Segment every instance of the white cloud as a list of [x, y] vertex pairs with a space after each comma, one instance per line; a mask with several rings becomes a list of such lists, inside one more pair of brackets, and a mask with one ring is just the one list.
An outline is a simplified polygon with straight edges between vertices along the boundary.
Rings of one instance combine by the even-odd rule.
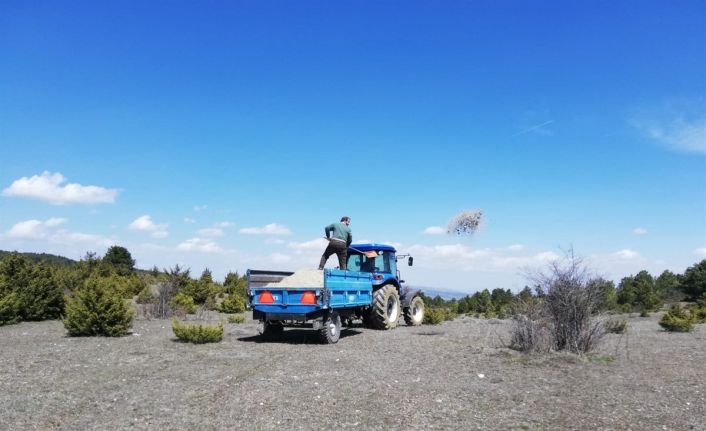
[[269, 244], [280, 245], [285, 243], [285, 241], [281, 239], [277, 238], [268, 238], [264, 240], [265, 244]]
[[255, 234], [278, 235], [287, 235], [291, 234], [290, 230], [285, 226], [276, 223], [272, 223], [266, 225], [262, 227], [254, 227], [242, 228], [238, 231], [242, 234]]
[[643, 236], [648, 234], [648, 230], [644, 228], [639, 227], [634, 229], [633, 229], [632, 233], [635, 235], [639, 236]]
[[702, 101], [677, 100], [656, 108], [650, 108], [636, 115], [630, 122], [636, 128], [647, 138], [658, 143], [666, 148], [682, 152], [706, 154], [706, 108]]
[[507, 250], [512, 251], [521, 251], [525, 249], [525, 246], [521, 244], [513, 244], [509, 246], [508, 245]]
[[430, 226], [425, 229], [422, 233], [425, 235], [438, 235], [445, 234], [447, 230], [442, 227], [436, 226]]
[[53, 242], [69, 245], [86, 244], [103, 247], [108, 247], [115, 244], [115, 240], [99, 235], [89, 234], [64, 230], [59, 230], [50, 236], [49, 240]]
[[45, 221], [35, 220], [23, 221], [15, 224], [5, 234], [6, 237], [16, 239], [24, 240], [28, 239], [33, 240], [46, 240], [53, 243], [68, 245], [72, 246], [78, 245], [82, 246], [89, 245], [100, 247], [107, 247], [116, 243], [113, 239], [98, 235], [76, 232], [64, 229], [57, 230], [53, 229], [69, 221], [64, 218], [51, 218]]
[[39, 220], [30, 220], [19, 222], [14, 225], [7, 231], [5, 235], [10, 238], [21, 239], [40, 239], [48, 237], [49, 232], [49, 228], [55, 227], [65, 223], [68, 219], [60, 218], [51, 218], [43, 222]]
[[167, 231], [161, 230], [157, 230], [159, 231], [152, 232], [151, 235], [154, 238], [158, 239], [162, 239], [168, 237], [169, 233]]
[[613, 257], [623, 260], [631, 260], [640, 259], [641, 257], [639, 253], [635, 251], [628, 249], [623, 249], [613, 253]]
[[42, 174], [29, 177], [23, 177], [15, 181], [8, 187], [3, 190], [2, 195], [10, 197], [21, 197], [45, 201], [57, 205], [71, 204], [75, 203], [84, 204], [107, 203], [113, 203], [118, 193], [118, 189], [111, 189], [95, 186], [85, 186], [75, 183], [70, 183], [62, 185], [67, 179], [60, 173], [51, 173], [45, 170]]
[[229, 222], [221, 222], [217, 223], [211, 227], [207, 228], [198, 229], [197, 233], [202, 236], [213, 237], [220, 237], [224, 235], [224, 229], [233, 225]]
[[206, 205], [196, 205], [198, 206], [194, 206], [193, 209], [194, 211], [199, 212], [206, 210], [209, 207]]
[[326, 239], [322, 238], [317, 238], [312, 240], [304, 242], [292, 242], [288, 243], [287, 247], [300, 251], [315, 250], [323, 251], [326, 247], [328, 243]]
[[193, 219], [188, 217], [185, 217], [183, 221], [188, 224], [193, 224], [197, 222]]
[[[545, 264], [559, 258], [556, 253], [549, 251], [521, 256], [516, 255], [518, 250], [511, 250], [507, 248], [497, 249], [474, 249], [463, 244], [453, 244], [426, 246], [428, 245], [414, 245], [406, 247], [399, 247], [404, 249], [415, 257], [417, 263], [425, 267], [438, 269], [470, 271], [497, 272], [519, 269], [525, 267]], [[507, 255], [510, 251], [513, 255]]]
[[648, 137], [672, 148], [686, 152], [692, 152], [706, 154], [706, 118], [694, 123], [689, 123], [681, 119], [677, 119], [666, 125], [653, 125], [648, 127], [646, 131]]
[[45, 238], [46, 234], [46, 231], [44, 223], [38, 220], [28, 220], [26, 221], [19, 222], [12, 226], [12, 228], [6, 232], [6, 236], [12, 238], [35, 239]]
[[182, 251], [190, 251], [208, 253], [218, 253], [223, 252], [222, 248], [212, 240], [199, 238], [191, 238], [177, 245], [177, 250]]
[[68, 220], [64, 218], [55, 218], [53, 217], [45, 221], [45, 225], [49, 227], [55, 227], [62, 224], [66, 223]]
[[219, 237], [223, 236], [223, 230], [219, 228], [212, 227], [210, 228], [205, 228], [197, 230], [197, 233], [202, 236], [213, 237]]
[[706, 247], [701, 247], [703, 248], [697, 248], [694, 252], [695, 255], [706, 258]]
[[276, 264], [278, 264], [287, 263], [291, 261], [292, 259], [293, 258], [288, 255], [279, 253], [274, 253], [269, 256], [269, 257], [272, 262]]
[[164, 238], [168, 236], [168, 232], [167, 230], [168, 224], [160, 224], [154, 223], [149, 215], [144, 215], [139, 217], [129, 224], [129, 228], [132, 230], [150, 232], [152, 237], [157, 238]]

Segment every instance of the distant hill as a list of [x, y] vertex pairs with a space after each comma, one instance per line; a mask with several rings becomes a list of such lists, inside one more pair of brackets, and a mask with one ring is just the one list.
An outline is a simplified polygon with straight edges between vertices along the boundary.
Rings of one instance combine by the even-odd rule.
[[[20, 252], [19, 254], [35, 262], [44, 262], [56, 265], [65, 266], [71, 266], [77, 264], [77, 261], [61, 256], [46, 253], [42, 253]], [[13, 254], [14, 252], [0, 250], [0, 259], [4, 258], [7, 255]]]
[[409, 286], [415, 289], [421, 289], [425, 296], [432, 298], [439, 296], [445, 300], [460, 299], [469, 294], [465, 293], [457, 292], [443, 290], [434, 288], [417, 286]]
[[[35, 262], [45, 262], [53, 265], [64, 266], [72, 266], [78, 264], [78, 261], [72, 259], [57, 255], [45, 253], [19, 252], [17, 253]], [[13, 254], [14, 252], [0, 250], [0, 259], [4, 258], [7, 255]], [[136, 274], [145, 274], [152, 271], [136, 268], [135, 267]]]

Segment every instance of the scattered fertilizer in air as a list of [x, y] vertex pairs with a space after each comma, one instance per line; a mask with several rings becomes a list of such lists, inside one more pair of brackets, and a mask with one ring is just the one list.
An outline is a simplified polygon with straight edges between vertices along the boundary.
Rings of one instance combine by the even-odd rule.
[[464, 235], [472, 235], [478, 228], [481, 222], [483, 213], [479, 210], [465, 210], [460, 213], [449, 222], [447, 229], [447, 234]]

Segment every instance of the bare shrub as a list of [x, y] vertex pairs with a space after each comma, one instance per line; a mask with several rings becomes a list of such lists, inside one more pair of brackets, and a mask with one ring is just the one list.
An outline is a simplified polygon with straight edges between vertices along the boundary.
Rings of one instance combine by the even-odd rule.
[[539, 321], [530, 319], [527, 315], [520, 314], [513, 316], [511, 334], [510, 347], [516, 350], [527, 353], [545, 353], [552, 349], [552, 340], [551, 333], [547, 325]]
[[179, 265], [175, 265], [175, 267], [165, 271], [168, 277], [167, 281], [157, 283], [153, 297], [151, 301], [143, 305], [143, 313], [146, 318], [167, 318], [177, 314], [178, 309], [172, 301], [182, 286], [188, 282], [189, 278], [189, 270], [183, 270]]
[[543, 305], [535, 298], [528, 298], [530, 299], [517, 301], [514, 305], [514, 312], [512, 319], [510, 347], [516, 350], [527, 353], [544, 353], [549, 351], [553, 346], [552, 338], [548, 323], [543, 316]]
[[618, 334], [622, 334], [626, 332], [628, 328], [628, 322], [624, 319], [610, 319], [604, 322], [604, 328], [607, 333]]
[[602, 295], [597, 283], [581, 259], [574, 255], [573, 250], [569, 250], [566, 254], [565, 259], [551, 262], [547, 270], [537, 272], [530, 276], [535, 285], [541, 288], [546, 293], [535, 316], [520, 313], [527, 319], [515, 318], [517, 323], [514, 327], [513, 339], [517, 340], [518, 345], [524, 346], [524, 351], [532, 351], [541, 350], [541, 345], [536, 348], [525, 344], [533, 342], [537, 337], [531, 337], [539, 329], [529, 324], [528, 320], [535, 323], [544, 321], [547, 323], [553, 349], [559, 351], [565, 350], [574, 353], [587, 353], [594, 349], [606, 333], [602, 322], [597, 317], [602, 299]]

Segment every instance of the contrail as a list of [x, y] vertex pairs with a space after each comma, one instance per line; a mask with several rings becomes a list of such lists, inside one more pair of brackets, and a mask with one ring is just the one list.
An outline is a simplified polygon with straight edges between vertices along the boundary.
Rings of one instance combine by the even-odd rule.
[[549, 120], [539, 124], [535, 125], [528, 128], [524, 130], [512, 135], [513, 137], [518, 135], [525, 134], [530, 132], [541, 128], [554, 122], [554, 120]]

